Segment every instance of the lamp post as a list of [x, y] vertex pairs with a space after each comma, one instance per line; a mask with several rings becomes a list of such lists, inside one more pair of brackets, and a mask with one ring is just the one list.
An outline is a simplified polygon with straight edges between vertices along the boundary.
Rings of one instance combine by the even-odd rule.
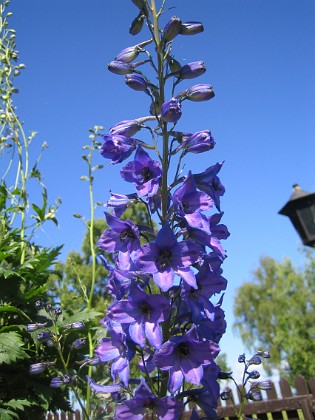
[[303, 191], [297, 184], [293, 185], [294, 190], [289, 200], [278, 213], [289, 217], [291, 221], [299, 235], [304, 245], [315, 247], [315, 193], [308, 193]]

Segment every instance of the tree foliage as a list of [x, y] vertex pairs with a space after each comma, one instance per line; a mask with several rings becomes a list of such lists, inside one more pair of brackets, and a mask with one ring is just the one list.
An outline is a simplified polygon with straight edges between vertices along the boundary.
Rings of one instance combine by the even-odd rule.
[[238, 289], [235, 301], [234, 311], [235, 319], [234, 327], [239, 333], [246, 346], [253, 351], [259, 348], [270, 349], [271, 357], [269, 366], [277, 368], [281, 374], [292, 380], [298, 373], [308, 379], [314, 376], [315, 370], [315, 265], [315, 255], [311, 252], [307, 252], [305, 266], [300, 269], [295, 267], [289, 259], [278, 262], [272, 258], [268, 257], [261, 258], [259, 267], [254, 272], [252, 282], [246, 282]]

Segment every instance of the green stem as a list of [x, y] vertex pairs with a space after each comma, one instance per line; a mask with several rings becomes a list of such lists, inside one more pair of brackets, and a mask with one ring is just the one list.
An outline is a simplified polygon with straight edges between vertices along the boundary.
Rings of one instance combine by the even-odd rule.
[[[167, 218], [168, 202], [168, 175], [169, 163], [168, 159], [169, 153], [169, 134], [167, 128], [167, 123], [163, 121], [160, 121], [163, 141], [162, 162], [162, 172], [161, 195], [161, 211], [162, 225], [166, 222]], [[160, 106], [165, 102], [164, 64], [164, 55], [163, 46], [160, 40], [158, 20], [160, 13], [157, 12], [156, 1], [152, 0], [151, 3], [151, 9], [153, 18], [154, 40], [156, 47], [158, 63], [157, 69], [158, 69], [159, 92]], [[161, 374], [161, 379], [160, 396], [162, 397], [167, 395], [168, 372], [164, 371]], [[164, 341], [169, 340], [169, 330], [170, 320], [168, 319], [163, 323], [162, 328]]]

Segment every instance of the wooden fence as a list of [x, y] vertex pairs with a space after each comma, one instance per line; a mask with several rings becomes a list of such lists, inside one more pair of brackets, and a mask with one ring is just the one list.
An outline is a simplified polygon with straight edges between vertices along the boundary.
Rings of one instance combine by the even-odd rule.
[[[251, 402], [244, 405], [243, 413], [247, 416], [254, 417], [260, 420], [315, 420], [315, 377], [308, 382], [301, 376], [295, 377], [295, 390], [293, 391], [287, 379], [281, 378], [279, 382], [279, 390], [277, 395], [276, 386], [272, 383], [272, 389], [268, 391], [262, 391], [263, 400], [258, 402]], [[235, 407], [231, 404], [231, 400], [227, 400], [218, 407], [218, 419], [231, 420], [237, 420], [235, 413]], [[46, 420], [85, 420], [82, 414], [78, 409], [73, 413], [47, 413]], [[191, 411], [187, 411], [182, 415], [181, 420], [190, 420]], [[239, 402], [236, 392], [231, 394], [237, 409]], [[144, 420], [152, 420], [147, 417], [144, 417]]]

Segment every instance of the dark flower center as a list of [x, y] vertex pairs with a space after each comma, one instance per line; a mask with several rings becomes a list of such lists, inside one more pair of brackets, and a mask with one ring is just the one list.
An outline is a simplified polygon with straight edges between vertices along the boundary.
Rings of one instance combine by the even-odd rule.
[[191, 209], [191, 207], [189, 203], [187, 202], [182, 201], [181, 203], [184, 211], [186, 213], [190, 211]]
[[179, 345], [176, 350], [176, 353], [180, 355], [181, 356], [185, 357], [189, 356], [190, 352], [188, 345], [186, 343], [183, 343], [179, 344]]
[[169, 265], [172, 255], [171, 251], [167, 249], [160, 250], [160, 251], [156, 261], [160, 268], [164, 268]]
[[151, 309], [149, 305], [145, 302], [140, 302], [142, 303], [138, 304], [138, 307], [141, 311], [146, 317], [148, 320], [149, 318], [151, 313]]
[[136, 237], [133, 231], [129, 228], [127, 228], [127, 229], [121, 232], [120, 236], [120, 240], [123, 242], [129, 239], [136, 239]]
[[148, 167], [144, 167], [141, 172], [142, 178], [143, 176], [143, 181], [146, 182], [153, 178], [153, 177], [152, 173]]

